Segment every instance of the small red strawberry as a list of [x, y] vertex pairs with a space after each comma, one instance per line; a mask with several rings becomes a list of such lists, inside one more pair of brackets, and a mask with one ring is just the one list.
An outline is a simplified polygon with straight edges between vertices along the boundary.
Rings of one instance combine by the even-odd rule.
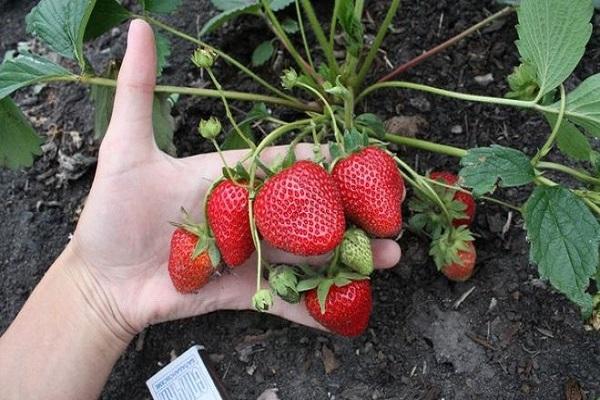
[[[473, 221], [476, 209], [476, 204], [472, 195], [468, 193], [460, 191], [456, 191], [453, 197], [454, 200], [464, 204], [464, 210], [465, 218], [457, 218], [453, 220], [453, 225], [456, 227], [463, 225], [469, 226]], [[431, 172], [430, 177], [432, 179], [455, 187], [458, 183], [458, 176], [451, 172], [447, 171], [438, 171], [434, 172]]]
[[466, 281], [472, 276], [476, 260], [476, 251], [470, 231], [464, 225], [457, 228], [451, 227], [431, 242], [430, 256], [431, 254], [439, 270], [449, 279], [455, 281]]
[[208, 197], [206, 206], [207, 220], [223, 259], [228, 266], [235, 267], [244, 263], [254, 251], [254, 245], [250, 228], [248, 209], [249, 192], [242, 182], [235, 183], [227, 179], [219, 183], [211, 192]]
[[254, 205], [254, 212], [256, 224], [259, 231], [266, 240], [274, 246], [288, 252], [304, 256], [324, 254], [332, 250], [341, 243], [345, 229], [345, 220], [339, 192], [333, 180], [321, 166], [311, 161], [300, 161], [283, 170], [266, 181], [258, 193]]
[[[192, 293], [197, 291], [208, 282], [215, 270], [215, 267], [218, 263], [218, 252], [214, 246], [207, 243], [208, 239], [203, 234], [201, 226], [182, 225], [175, 230], [172, 235], [170, 247], [170, 253], [168, 263], [168, 271], [172, 282], [177, 291], [184, 293]], [[203, 240], [206, 244], [201, 243]]]
[[405, 194], [405, 188], [403, 180], [393, 158], [382, 149], [375, 147], [367, 147], [337, 162], [333, 167], [332, 175], [340, 190], [345, 213], [350, 220], [368, 233], [378, 237], [393, 237], [399, 234], [402, 227], [402, 216], [401, 207]]
[[312, 289], [307, 292], [305, 296], [305, 304], [311, 316], [322, 325], [326, 328], [334, 332], [343, 336], [353, 337], [361, 335], [367, 328], [372, 309], [372, 301], [371, 284], [368, 279], [352, 281], [342, 286], [331, 285], [324, 301], [324, 312], [319, 299], [318, 293], [321, 288]]

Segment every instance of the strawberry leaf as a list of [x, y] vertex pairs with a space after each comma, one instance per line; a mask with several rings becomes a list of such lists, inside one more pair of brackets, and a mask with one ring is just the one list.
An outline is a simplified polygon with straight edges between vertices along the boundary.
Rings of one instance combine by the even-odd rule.
[[[587, 133], [600, 138], [600, 74], [595, 74], [586, 79], [575, 89], [567, 95], [566, 100], [565, 116], [569, 121], [586, 129]], [[557, 111], [560, 109], [560, 101], [549, 106]]]
[[371, 113], [365, 113], [360, 115], [355, 118], [355, 124], [360, 128], [362, 128], [368, 132], [372, 133], [372, 135], [379, 139], [384, 139], [385, 135], [385, 128], [383, 123], [380, 118], [376, 115]]
[[270, 60], [273, 55], [274, 51], [274, 47], [272, 41], [273, 40], [266, 40], [257, 46], [254, 50], [251, 57], [252, 65], [256, 67], [264, 65], [268, 61]]
[[142, 3], [145, 10], [149, 12], [156, 13], [167, 14], [172, 12], [176, 10], [182, 2], [182, 0], [141, 0], [141, 4]]
[[522, 60], [535, 68], [537, 79], [540, 89], [539, 95], [542, 96], [552, 91], [568, 78], [582, 58], [586, 45], [590, 38], [592, 30], [590, 22], [593, 12], [591, 0], [543, 0], [522, 0], [518, 11], [518, 21], [517, 30], [519, 39], [516, 43]]
[[[203, 36], [212, 31], [220, 27], [227, 22], [232, 20], [243, 14], [250, 14], [257, 15], [260, 10], [260, 5], [253, 1], [242, 0], [244, 1], [213, 1], [216, 7], [224, 11], [211, 18], [203, 27], [198, 36]], [[219, 7], [216, 3], [227, 3]], [[233, 6], [235, 2], [237, 5]], [[229, 8], [230, 6], [234, 7]]]
[[31, 54], [26, 53], [18, 56], [16, 58], [7, 60], [0, 65], [0, 99], [4, 98], [16, 90], [26, 86], [54, 79], [55, 78], [74, 76], [71, 72], [60, 66], [44, 58]]
[[[577, 127], [567, 120], [563, 119], [556, 140], [557, 145], [560, 151], [572, 158], [576, 160], [584, 161], [588, 161], [590, 160], [592, 148], [587, 138]], [[545, 115], [551, 126], [554, 128], [558, 118], [555, 115], [547, 113]]]
[[5, 166], [15, 169], [21, 167], [27, 167], [32, 165], [34, 155], [40, 155], [42, 151], [40, 146], [43, 141], [36, 133], [27, 119], [10, 98], [7, 97], [0, 100], [0, 140], [0, 166]]
[[462, 168], [459, 173], [463, 186], [471, 188], [474, 196], [479, 197], [486, 193], [493, 191], [497, 183], [502, 187], [511, 187], [524, 185], [532, 182], [535, 177], [535, 173], [529, 159], [525, 154], [518, 150], [497, 145], [493, 145], [490, 147], [484, 147], [471, 149], [460, 161]]
[[599, 262], [600, 225], [594, 216], [582, 200], [567, 189], [559, 186], [550, 187], [540, 186], [535, 189], [524, 208], [524, 216], [527, 228], [528, 237], [531, 243], [530, 255], [533, 262], [537, 264], [540, 276], [549, 280], [552, 285], [572, 301], [579, 305], [585, 317], [590, 315], [592, 307], [592, 297], [586, 291], [589, 284], [589, 279], [595, 275]]

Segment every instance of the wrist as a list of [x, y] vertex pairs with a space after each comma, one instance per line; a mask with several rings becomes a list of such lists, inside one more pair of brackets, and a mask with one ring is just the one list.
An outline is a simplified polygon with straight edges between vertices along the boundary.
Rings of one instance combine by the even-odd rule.
[[55, 263], [50, 269], [49, 274], [55, 274], [57, 280], [61, 282], [70, 298], [70, 306], [74, 313], [97, 332], [98, 339], [106, 345], [118, 349], [123, 350], [138, 332], [124, 318], [109, 288], [105, 287], [91, 266], [81, 257], [77, 253], [73, 245], [69, 244]]

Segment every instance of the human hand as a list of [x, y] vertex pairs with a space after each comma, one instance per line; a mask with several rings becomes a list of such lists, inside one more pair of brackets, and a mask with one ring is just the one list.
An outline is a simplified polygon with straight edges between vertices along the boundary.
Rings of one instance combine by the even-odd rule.
[[[149, 324], [201, 314], [221, 309], [249, 309], [255, 289], [256, 263], [254, 256], [245, 264], [211, 281], [195, 295], [182, 295], [174, 289], [167, 271], [170, 237], [174, 228], [167, 222], [180, 220], [179, 210], [182, 206], [199, 218], [203, 198], [211, 183], [221, 175], [222, 162], [216, 153], [176, 159], [160, 151], [154, 141], [152, 123], [152, 107], [156, 59], [152, 29], [144, 21], [136, 20], [130, 24], [127, 50], [119, 76], [113, 113], [109, 127], [100, 149], [96, 175], [73, 239], [66, 250], [77, 260], [68, 270], [80, 285], [99, 313], [119, 337], [131, 337]], [[376, 240], [372, 242], [376, 267], [383, 268], [395, 266], [400, 259], [400, 249], [393, 240]], [[278, 299], [269, 312], [305, 325], [320, 327], [308, 314], [303, 304], [290, 305]], [[264, 245], [264, 259], [274, 263], [296, 263], [308, 261]], [[232, 166], [245, 155], [244, 151], [224, 152], [226, 161]], [[267, 162], [287, 149], [274, 147], [263, 152], [263, 161]], [[312, 156], [312, 146], [300, 146], [295, 150], [298, 159]], [[309, 259], [309, 263], [324, 263], [327, 256]]]

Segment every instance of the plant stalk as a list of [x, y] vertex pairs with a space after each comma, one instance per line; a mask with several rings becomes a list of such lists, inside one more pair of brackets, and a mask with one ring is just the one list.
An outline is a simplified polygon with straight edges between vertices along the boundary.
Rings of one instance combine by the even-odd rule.
[[455, 36], [436, 46], [407, 62], [399, 66], [389, 73], [377, 81], [378, 83], [388, 81], [405, 72], [415, 66], [455, 44], [464, 38], [472, 34], [497, 19], [509, 14], [515, 10], [514, 8], [509, 6], [504, 8], [497, 13], [493, 14], [462, 32]]
[[400, 4], [400, 0], [392, 0], [387, 13], [381, 25], [362, 65], [359, 71], [354, 88], [356, 89], [360, 88], [383, 41], [389, 27], [397, 11]]
[[[221, 93], [217, 90], [199, 88], [165, 85], [156, 85], [154, 91], [160, 93], [176, 93], [207, 97], [220, 98], [221, 94], [228, 99], [255, 102], [263, 102], [283, 106], [302, 111], [310, 111], [319, 112], [321, 110], [313, 105], [306, 104], [277, 97], [244, 92], [230, 91], [225, 90]], [[66, 81], [79, 82], [86, 84], [113, 87], [117, 86], [117, 80], [98, 77], [80, 76], [73, 76], [66, 79], [51, 79], [46, 81]]]
[[[333, 70], [336, 75], [339, 74], [339, 67], [333, 53], [333, 46], [330, 46], [330, 44], [325, 36], [324, 32], [316, 15], [313, 7], [310, 0], [301, 0], [302, 6], [304, 11], [306, 15], [317, 40], [323, 51], [329, 67]], [[334, 16], [335, 19], [335, 13]]]
[[304, 26], [302, 15], [300, 8], [299, 1], [295, 0], [295, 7], [300, 31], [307, 59], [312, 69], [314, 70], [314, 65], [310, 50], [306, 36]]
[[555, 125], [550, 135], [540, 150], [536, 154], [531, 161], [531, 163], [534, 167], [538, 164], [540, 160], [548, 154], [551, 149], [554, 142], [559, 132], [565, 112], [566, 104], [566, 98], [564, 86], [561, 83], [560, 88], [560, 94], [561, 96], [559, 112]]

